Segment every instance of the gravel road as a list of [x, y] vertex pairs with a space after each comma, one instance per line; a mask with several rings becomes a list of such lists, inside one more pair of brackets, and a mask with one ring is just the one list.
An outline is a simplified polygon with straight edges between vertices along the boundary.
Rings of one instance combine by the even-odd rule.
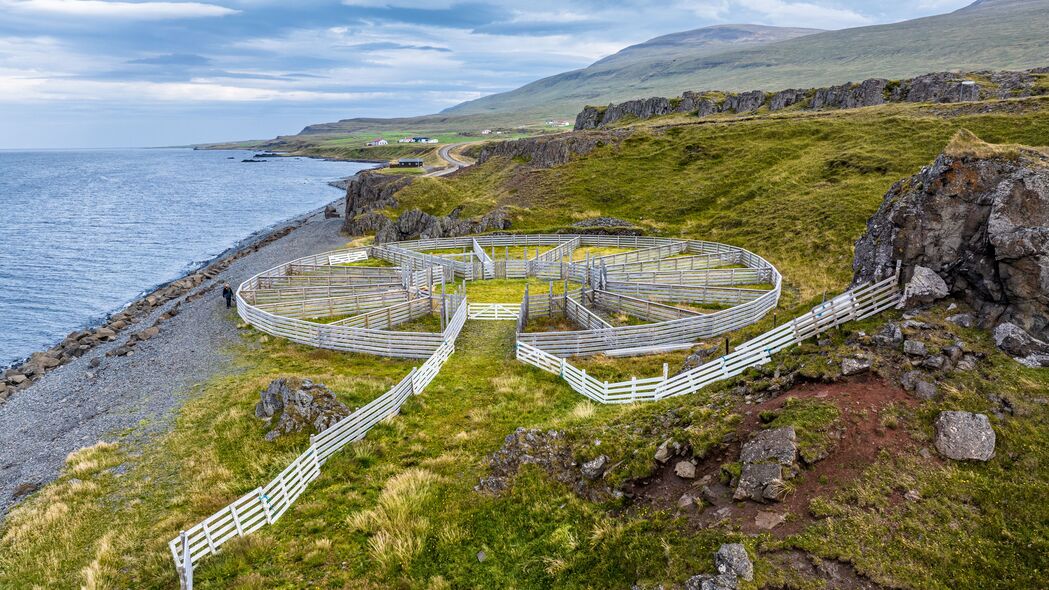
[[[23, 495], [57, 477], [69, 452], [102, 441], [142, 442], [168, 429], [176, 411], [193, 392], [194, 386], [229, 368], [230, 359], [224, 351], [239, 340], [236, 315], [225, 310], [219, 287], [224, 280], [235, 286], [252, 275], [291, 259], [341, 247], [347, 240], [339, 235], [342, 218], [324, 219], [320, 210], [283, 225], [295, 227], [289, 233], [234, 261], [228, 268], [193, 290], [189, 297], [203, 290], [204, 296], [182, 303], [180, 313], [160, 324], [160, 334], [135, 346], [133, 356], [105, 357], [105, 353], [124, 344], [130, 335], [154, 323], [158, 317], [185, 297], [169, 302], [121, 333], [116, 341], [100, 345], [79, 359], [51, 371], [32, 386], [15, 394], [0, 407], [0, 518]], [[93, 369], [89, 363], [99, 357], [101, 365]], [[337, 204], [341, 214], [344, 203]]]

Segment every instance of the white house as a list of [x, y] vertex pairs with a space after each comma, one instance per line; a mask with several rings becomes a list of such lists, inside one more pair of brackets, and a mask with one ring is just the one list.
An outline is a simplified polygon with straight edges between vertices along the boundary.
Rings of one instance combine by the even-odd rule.
[[388, 145], [388, 141], [382, 138], [376, 138], [366, 144], [368, 147], [372, 147], [383, 146]]
[[398, 140], [398, 143], [412, 143], [414, 142], [413, 138], [409, 137], [405, 137]]

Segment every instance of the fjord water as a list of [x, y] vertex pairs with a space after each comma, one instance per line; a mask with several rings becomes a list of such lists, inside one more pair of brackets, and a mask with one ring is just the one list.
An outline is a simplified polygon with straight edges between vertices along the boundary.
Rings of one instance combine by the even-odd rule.
[[0, 367], [50, 346], [73, 330], [103, 317], [156, 285], [172, 280], [262, 229], [335, 200], [341, 193], [326, 183], [370, 167], [366, 164], [295, 158], [272, 158], [263, 163], [241, 162], [254, 152], [180, 149], [133, 149], [70, 151], [0, 151]]

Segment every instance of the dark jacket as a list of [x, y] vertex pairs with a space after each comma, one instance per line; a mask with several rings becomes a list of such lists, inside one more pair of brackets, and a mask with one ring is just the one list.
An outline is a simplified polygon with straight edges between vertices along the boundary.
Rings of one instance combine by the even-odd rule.
[[232, 288], [228, 286], [224, 286], [222, 292], [222, 296], [227, 299], [228, 299], [232, 298], [233, 294], [233, 292]]

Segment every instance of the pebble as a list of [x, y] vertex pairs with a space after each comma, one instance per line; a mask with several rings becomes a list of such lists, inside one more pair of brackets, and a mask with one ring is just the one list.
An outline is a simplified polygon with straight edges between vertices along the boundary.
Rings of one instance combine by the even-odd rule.
[[[137, 350], [136, 358], [112, 357], [106, 362], [106, 371], [95, 372], [95, 379], [84, 380], [85, 373], [102, 365], [101, 356], [123, 345], [126, 336], [104, 327], [99, 331], [107, 337], [111, 331], [116, 340], [99, 344], [94, 355], [76, 357], [63, 367], [49, 371], [29, 388], [0, 404], [0, 517], [6, 512], [19, 481], [48, 482], [57, 476], [70, 452], [109, 438], [113, 432], [132, 430], [132, 438], [149, 437], [167, 430], [174, 412], [187, 400], [186, 391], [226, 369], [229, 358], [226, 349], [242, 342], [235, 323], [229, 318], [218, 292], [213, 291], [182, 305], [180, 313], [164, 323], [164, 336]], [[297, 230], [233, 262], [219, 277], [235, 285], [259, 272], [296, 258], [345, 246], [338, 221], [311, 220]], [[136, 326], [150, 326], [179, 300], [158, 306]]]

